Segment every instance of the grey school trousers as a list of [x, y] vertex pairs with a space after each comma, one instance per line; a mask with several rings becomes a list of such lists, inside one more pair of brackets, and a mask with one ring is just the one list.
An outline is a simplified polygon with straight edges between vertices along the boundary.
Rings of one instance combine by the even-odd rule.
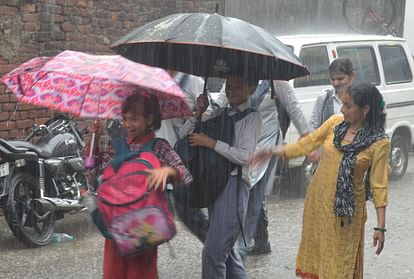
[[242, 279], [247, 278], [243, 261], [237, 249], [235, 248], [235, 244], [240, 235], [241, 231], [239, 220], [243, 225], [246, 214], [249, 192], [247, 184], [241, 179], [239, 189], [237, 191], [237, 176], [231, 176], [227, 185], [224, 191], [209, 209], [209, 226], [202, 254], [202, 279], [218, 279], [222, 278], [233, 279]]
[[187, 227], [204, 245], [202, 256], [202, 279], [209, 279], [223, 278], [232, 279], [243, 279], [247, 277], [244, 267], [243, 261], [237, 249], [234, 248], [236, 242], [241, 233], [239, 221], [243, 224], [245, 219], [249, 194], [248, 186], [241, 179], [239, 191], [237, 194], [237, 176], [231, 176], [225, 189], [221, 195], [209, 209], [209, 216], [207, 217], [201, 209], [185, 207], [176, 203], [176, 213]]

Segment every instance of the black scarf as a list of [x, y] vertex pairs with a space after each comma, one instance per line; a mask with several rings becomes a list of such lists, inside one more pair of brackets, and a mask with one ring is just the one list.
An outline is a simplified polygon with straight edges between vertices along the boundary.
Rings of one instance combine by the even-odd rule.
[[383, 128], [374, 132], [365, 125], [363, 127], [355, 136], [351, 143], [343, 145], [342, 141], [350, 124], [344, 121], [336, 126], [334, 130], [334, 144], [337, 149], [343, 153], [343, 157], [340, 163], [336, 188], [334, 209], [337, 216], [342, 217], [348, 216], [350, 220], [354, 213], [355, 208], [354, 204], [353, 185], [353, 175], [356, 162], [356, 158], [357, 154], [378, 140], [387, 137]]

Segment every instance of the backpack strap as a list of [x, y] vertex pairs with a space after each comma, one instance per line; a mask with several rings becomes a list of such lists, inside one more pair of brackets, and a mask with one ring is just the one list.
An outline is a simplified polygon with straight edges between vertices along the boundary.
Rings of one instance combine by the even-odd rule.
[[154, 138], [142, 146], [141, 151], [154, 151], [155, 145], [159, 142], [163, 140], [162, 138]]
[[130, 152], [129, 147], [126, 140], [126, 137], [120, 137], [113, 139], [111, 142], [112, 147], [115, 149], [115, 156], [117, 157]]
[[103, 236], [107, 239], [112, 239], [112, 237], [106, 227], [103, 220], [102, 216], [97, 208], [91, 213], [91, 216], [92, 220], [99, 230]]
[[[229, 117], [234, 121], [235, 122], [236, 122], [242, 119], [252, 112], [255, 112], [256, 110], [252, 108], [248, 107], [250, 108], [248, 108], [243, 111], [237, 113]], [[227, 111], [226, 112], [227, 114]]]
[[124, 162], [139, 155], [138, 154], [143, 151], [153, 151], [155, 146], [158, 141], [163, 140], [159, 138], [155, 138], [143, 145], [140, 151], [130, 151], [128, 145], [126, 141], [126, 137], [120, 137], [111, 141], [112, 145], [115, 150], [115, 158], [111, 161], [111, 165], [115, 171], [117, 171], [123, 162]]
[[123, 162], [137, 155], [139, 153], [135, 152], [130, 152], [129, 147], [126, 141], [126, 137], [118, 137], [120, 138], [116, 138], [111, 141], [111, 144], [115, 151], [115, 158], [112, 159], [110, 163], [114, 170], [117, 171]]
[[[321, 126], [323, 122], [327, 120], [327, 118], [335, 112], [331, 111], [333, 112], [326, 111], [328, 103], [334, 96], [335, 92], [333, 89], [328, 89], [324, 92], [326, 92], [326, 96], [324, 99], [323, 104], [321, 110], [321, 116], [320, 114], [321, 120], [320, 124]], [[330, 115], [328, 115], [329, 113]]]

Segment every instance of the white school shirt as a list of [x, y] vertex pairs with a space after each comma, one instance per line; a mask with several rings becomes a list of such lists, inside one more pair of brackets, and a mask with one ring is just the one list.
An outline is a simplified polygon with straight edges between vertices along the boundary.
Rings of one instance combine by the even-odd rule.
[[[262, 122], [260, 112], [254, 111], [235, 123], [234, 130], [234, 138], [232, 146], [217, 139], [214, 149], [215, 151], [235, 164], [242, 165], [242, 179], [250, 186], [250, 167], [247, 163], [249, 159], [253, 156], [260, 133]], [[180, 132], [180, 138], [184, 137], [193, 131], [196, 121], [195, 117], [190, 117], [185, 123]], [[211, 112], [208, 116], [203, 116], [202, 121], [213, 118], [223, 113], [225, 108], [221, 108]], [[237, 108], [239, 111], [243, 111], [249, 107], [249, 103], [245, 102]], [[237, 167], [231, 173], [232, 177], [237, 175]], [[238, 112], [231, 109], [229, 115], [234, 114]]]
[[[315, 130], [320, 127], [323, 123], [321, 121], [322, 116], [323, 112], [323, 108], [326, 97], [327, 99], [327, 94], [330, 94], [331, 90], [325, 90], [322, 94], [318, 96], [314, 106], [310, 120], [310, 126]], [[341, 109], [342, 103], [340, 99], [336, 93], [335, 93], [333, 97], [333, 106], [334, 114], [341, 114]]]

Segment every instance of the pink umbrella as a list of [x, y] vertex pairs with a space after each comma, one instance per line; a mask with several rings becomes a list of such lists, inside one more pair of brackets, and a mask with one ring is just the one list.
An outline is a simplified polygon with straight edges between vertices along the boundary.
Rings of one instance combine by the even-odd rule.
[[121, 119], [121, 104], [128, 95], [137, 90], [143, 92], [156, 95], [160, 103], [162, 119], [190, 116], [192, 112], [184, 100], [184, 94], [180, 88], [165, 70], [133, 62], [118, 55], [91, 55], [80, 52], [66, 50], [54, 57], [40, 57], [32, 59], [2, 77], [2, 81], [17, 98], [21, 102], [47, 107], [56, 110], [73, 114], [79, 117], [109, 119]]

